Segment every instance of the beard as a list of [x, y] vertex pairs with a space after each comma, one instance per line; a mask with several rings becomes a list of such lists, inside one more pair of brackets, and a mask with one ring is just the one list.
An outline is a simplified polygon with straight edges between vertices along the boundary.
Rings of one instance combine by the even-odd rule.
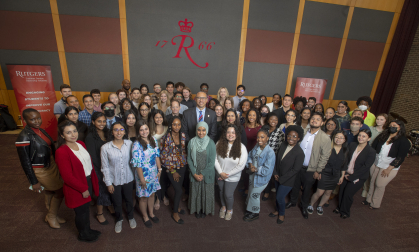
[[314, 126], [310, 125], [310, 128], [315, 129], [317, 129], [321, 127], [319, 126]]

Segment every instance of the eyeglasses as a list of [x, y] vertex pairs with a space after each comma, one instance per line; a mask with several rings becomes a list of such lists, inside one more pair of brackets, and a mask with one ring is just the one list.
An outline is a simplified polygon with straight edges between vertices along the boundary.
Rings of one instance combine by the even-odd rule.
[[295, 115], [289, 114], [286, 116], [295, 117]]
[[207, 99], [207, 97], [196, 97], [197, 100], [202, 100]]
[[174, 96], [177, 98], [184, 98], [181, 96]]
[[294, 135], [287, 135], [287, 138], [298, 138], [298, 136]]
[[329, 123], [325, 125], [329, 126], [335, 126], [335, 124], [333, 123]]
[[123, 128], [121, 128], [117, 129], [119, 128], [115, 128], [114, 127], [113, 132], [120, 132], [118, 131], [123, 132], [126, 130]]
[[200, 88], [203, 90], [208, 90], [208, 88], [202, 87], [204, 88]]
[[113, 108], [109, 107], [105, 107], [104, 110], [114, 110], [116, 108], [111, 107]]

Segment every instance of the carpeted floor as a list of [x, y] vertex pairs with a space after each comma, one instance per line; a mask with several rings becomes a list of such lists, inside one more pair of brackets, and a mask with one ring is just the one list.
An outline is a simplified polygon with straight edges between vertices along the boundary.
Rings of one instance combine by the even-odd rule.
[[[219, 203], [218, 195], [216, 195], [216, 216], [208, 216], [204, 219], [196, 219], [194, 215], [187, 214], [182, 217], [185, 221], [185, 225], [178, 225], [170, 218], [170, 209], [164, 205], [154, 214], [161, 219], [159, 224], [154, 224], [152, 229], [147, 229], [143, 224], [137, 207], [135, 213], [137, 228], [131, 231], [125, 216], [122, 233], [118, 234], [114, 233], [114, 221], [107, 210], [104, 214], [111, 224], [104, 226], [99, 225], [94, 216], [96, 207], [91, 207], [91, 227], [102, 232], [100, 239], [94, 243], [83, 243], [76, 240], [77, 231], [74, 222], [74, 211], [63, 204], [58, 213], [68, 221], [57, 230], [51, 229], [44, 221], [46, 211], [43, 195], [28, 190], [29, 184], [20, 165], [14, 143], [17, 135], [0, 135], [0, 151], [1, 155], [0, 172], [0, 251], [134, 251], [313, 251], [392, 251], [419, 251], [419, 193], [418, 156], [407, 158], [398, 175], [387, 187], [381, 209], [371, 210], [361, 204], [362, 199], [359, 191], [356, 196], [349, 219], [344, 220], [332, 213], [337, 203], [334, 199], [321, 217], [316, 214], [310, 215], [308, 220], [304, 220], [297, 207], [286, 210], [285, 224], [276, 225], [276, 219], [267, 216], [274, 208], [273, 193], [268, 201], [262, 202], [260, 219], [248, 224], [242, 220], [244, 209], [244, 198], [236, 189], [233, 220], [226, 221], [218, 217]], [[187, 210], [187, 203], [181, 202], [181, 207]]]

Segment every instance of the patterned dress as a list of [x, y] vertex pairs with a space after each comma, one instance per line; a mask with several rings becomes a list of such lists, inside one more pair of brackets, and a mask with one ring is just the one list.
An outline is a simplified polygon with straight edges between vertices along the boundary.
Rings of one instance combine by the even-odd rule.
[[[141, 144], [137, 141], [133, 143], [131, 164], [135, 170], [136, 192], [137, 197], [149, 197], [156, 191], [161, 189], [160, 184], [158, 178], [158, 170], [156, 164], [156, 158], [160, 157], [160, 151], [158, 147], [157, 141], [153, 138], [155, 142], [155, 149], [149, 143], [146, 150], [144, 150]], [[140, 178], [138, 174], [136, 168], [142, 167], [144, 179], [147, 183], [147, 186], [144, 190], [141, 186]]]
[[[191, 178], [190, 185], [190, 194], [189, 205], [190, 213], [198, 213], [202, 210], [206, 214], [210, 214], [214, 215], [214, 183], [208, 184], [210, 183], [205, 183], [205, 180], [197, 182], [194, 178]], [[196, 155], [197, 162], [196, 173], [198, 175], [200, 175], [202, 170], [206, 169], [207, 161], [207, 151], [197, 152]]]

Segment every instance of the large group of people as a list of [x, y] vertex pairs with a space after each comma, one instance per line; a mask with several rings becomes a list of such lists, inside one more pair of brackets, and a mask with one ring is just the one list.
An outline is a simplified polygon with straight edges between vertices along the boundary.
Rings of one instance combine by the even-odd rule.
[[[41, 115], [36, 109], [28, 108], [21, 113], [26, 125], [15, 142], [21, 163], [33, 191], [40, 193], [44, 190], [47, 213], [45, 220], [52, 228], [58, 228], [67, 221], [57, 215], [63, 198], [67, 207], [74, 209], [79, 241], [95, 242], [101, 233], [90, 228], [89, 208], [95, 200], [97, 221], [103, 225], [109, 224], [103, 213], [106, 208], [115, 218], [114, 232], [120, 233], [122, 229], [124, 201], [130, 228], [135, 228], [137, 224], [133, 214], [135, 207], [139, 207], [144, 225], [149, 228], [160, 222], [155, 213], [164, 205], [172, 208], [172, 220], [178, 224], [186, 223], [181, 217], [188, 211], [180, 206], [180, 201], [187, 201], [189, 213], [200, 219], [219, 211], [218, 217], [228, 221], [233, 218], [234, 193], [237, 189], [246, 197], [243, 220], [249, 222], [258, 219], [262, 201], [269, 200], [271, 193], [276, 195], [270, 216], [279, 224], [285, 222], [285, 210], [298, 205], [305, 220], [315, 211], [322, 216], [331, 199], [338, 197], [338, 207], [332, 211], [344, 219], [350, 217], [355, 194], [362, 188], [363, 204], [372, 209], [380, 208], [386, 186], [397, 174], [410, 148], [403, 121], [389, 119], [386, 114], [374, 115], [368, 110], [373, 100], [367, 96], [361, 96], [356, 103], [358, 107], [351, 111], [346, 101], [341, 101], [336, 108], [326, 108], [313, 97], [295, 97], [274, 93], [270, 104], [264, 94], [249, 100], [245, 95], [245, 86], [239, 85], [233, 98], [225, 86], [219, 89], [215, 98], [208, 95], [209, 85], [203, 82], [194, 98], [190, 89], [183, 83], [166, 82], [164, 91], [159, 83], [154, 84], [152, 95], [146, 83], [132, 89], [130, 80], [122, 80], [121, 89], [109, 94], [108, 101], [101, 103], [101, 90], [94, 89], [82, 99], [83, 111], [76, 96], [72, 96], [71, 87], [64, 84], [59, 88], [63, 98], [54, 105], [54, 112], [58, 121], [58, 140], [56, 144], [42, 127]], [[218, 188], [221, 208], [215, 209], [215, 193]], [[175, 191], [172, 200], [167, 192], [171, 185]]]

